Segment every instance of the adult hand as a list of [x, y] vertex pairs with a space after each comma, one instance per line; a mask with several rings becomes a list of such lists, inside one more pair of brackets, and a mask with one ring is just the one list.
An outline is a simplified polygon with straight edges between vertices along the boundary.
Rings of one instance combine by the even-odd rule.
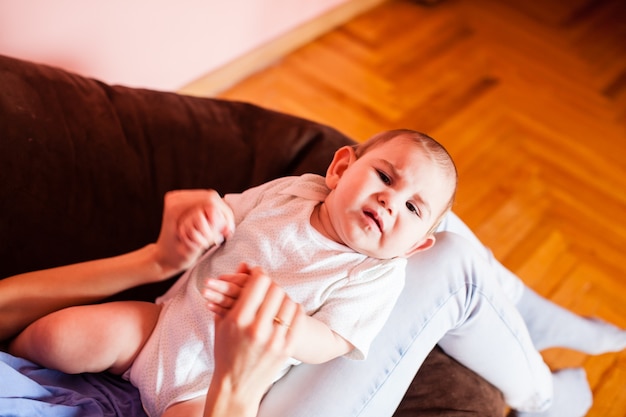
[[301, 325], [305, 315], [300, 305], [296, 304], [259, 268], [249, 269], [249, 277], [233, 306], [224, 316], [216, 318], [215, 350], [215, 370], [206, 403], [205, 416], [255, 416], [263, 396], [293, 351], [295, 345], [293, 335]]

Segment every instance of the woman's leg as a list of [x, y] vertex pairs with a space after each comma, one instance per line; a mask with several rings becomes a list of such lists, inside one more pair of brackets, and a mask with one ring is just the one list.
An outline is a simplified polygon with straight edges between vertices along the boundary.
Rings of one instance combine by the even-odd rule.
[[553, 303], [526, 287], [517, 306], [528, 327], [533, 341], [537, 349], [541, 350], [554, 347], [568, 348], [592, 355], [596, 355], [611, 352], [618, 352], [626, 349], [626, 331], [616, 326], [599, 319], [579, 316], [572, 312]]
[[455, 215], [455, 214], [451, 213], [446, 216], [439, 229], [456, 233], [464, 237], [477, 249], [477, 253], [484, 257], [494, 270], [495, 276], [510, 299], [514, 301], [526, 324], [536, 349], [541, 350], [554, 347], [567, 348], [594, 355], [603, 353], [620, 351], [626, 349], [626, 331], [615, 326], [598, 319], [583, 317], [570, 312], [538, 294], [528, 287], [515, 275], [494, 258], [490, 250], [484, 246], [467, 226]]
[[481, 256], [491, 267], [494, 271], [495, 277], [511, 301], [517, 303], [521, 298], [525, 285], [522, 280], [502, 265], [494, 256], [491, 250], [483, 244], [465, 223], [455, 214], [451, 212], [445, 216], [437, 231], [452, 232], [461, 236], [467, 240], [472, 245], [475, 250], [475, 254]]
[[48, 315], [36, 321], [26, 328], [11, 344], [9, 350], [14, 355], [28, 359], [46, 367], [68, 373], [99, 372], [107, 370], [120, 375], [126, 371], [149, 336], [158, 318], [160, 307], [152, 303], [127, 301], [66, 308]]
[[548, 406], [551, 396], [551, 374], [541, 357], [533, 347], [521, 317], [496, 281], [492, 269], [472, 248], [465, 240], [453, 234], [444, 233], [439, 236], [437, 244], [431, 249], [410, 258], [406, 286], [381, 334], [377, 337], [366, 361], [353, 361], [342, 358], [317, 366], [301, 365], [292, 370], [270, 390], [262, 404], [259, 416], [287, 415], [297, 417], [327, 415], [374, 417], [391, 416], [426, 356], [446, 333], [450, 334], [449, 343], [455, 337], [454, 349], [462, 362], [501, 389], [509, 403], [518, 408], [538, 410]]

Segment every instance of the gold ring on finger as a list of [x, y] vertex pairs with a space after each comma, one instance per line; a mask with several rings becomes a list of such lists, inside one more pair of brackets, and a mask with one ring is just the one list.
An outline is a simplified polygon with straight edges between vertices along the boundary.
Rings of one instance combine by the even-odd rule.
[[274, 317], [273, 320], [273, 321], [275, 324], [283, 326], [287, 328], [287, 330], [290, 326], [290, 324], [284, 321], [278, 317]]

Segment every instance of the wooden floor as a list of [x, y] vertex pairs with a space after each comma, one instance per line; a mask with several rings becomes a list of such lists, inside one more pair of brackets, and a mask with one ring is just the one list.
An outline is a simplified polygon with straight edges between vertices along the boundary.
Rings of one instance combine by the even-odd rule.
[[[408, 0], [392, 0], [294, 52], [271, 67], [224, 92], [221, 97], [247, 101], [329, 124], [360, 141], [381, 130], [399, 127], [418, 129], [435, 137], [447, 147], [458, 164], [461, 179], [455, 210], [504, 263], [536, 291], [581, 314], [597, 316], [626, 327], [626, 3], [622, 0], [546, 0], [538, 2], [511, 0], [445, 0], [430, 8]], [[626, 352], [590, 357], [561, 349], [544, 352], [551, 367], [585, 366], [596, 400], [589, 416], [605, 417], [626, 416]]]

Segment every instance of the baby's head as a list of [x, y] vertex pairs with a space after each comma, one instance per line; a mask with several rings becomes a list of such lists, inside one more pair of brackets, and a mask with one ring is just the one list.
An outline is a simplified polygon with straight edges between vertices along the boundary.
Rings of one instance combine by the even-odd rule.
[[434, 232], [444, 216], [450, 209], [454, 200], [457, 182], [457, 171], [450, 156], [443, 146], [425, 134], [410, 130], [393, 130], [377, 134], [365, 142], [354, 147], [344, 147], [338, 150], [327, 171], [326, 182], [331, 191], [324, 203], [320, 213], [327, 218], [327, 235], [359, 252], [378, 258], [385, 259], [402, 256], [406, 257], [416, 252], [430, 248], [435, 242]]
[[427, 155], [430, 157], [431, 161], [440, 168], [443, 180], [445, 180], [448, 190], [448, 197], [445, 205], [439, 216], [435, 220], [429, 232], [433, 233], [439, 225], [448, 211], [450, 211], [453, 205], [456, 193], [458, 179], [458, 175], [455, 163], [449, 153], [441, 144], [431, 137], [423, 133], [417, 131], [406, 129], [397, 129], [395, 130], [384, 131], [373, 136], [366, 141], [354, 146], [356, 158], [359, 158], [371, 149], [379, 145], [398, 138], [405, 138], [411, 141]]

